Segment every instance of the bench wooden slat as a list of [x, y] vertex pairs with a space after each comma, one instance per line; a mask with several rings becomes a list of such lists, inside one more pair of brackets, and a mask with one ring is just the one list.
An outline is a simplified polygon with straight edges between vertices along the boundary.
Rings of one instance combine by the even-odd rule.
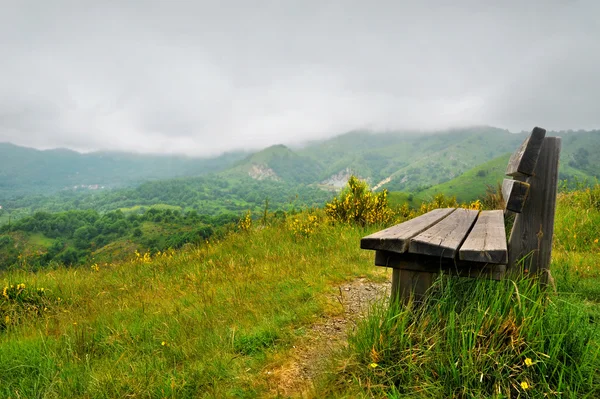
[[409, 240], [413, 237], [427, 229], [450, 214], [455, 211], [455, 208], [442, 208], [433, 210], [428, 213], [378, 232], [365, 237], [361, 239], [360, 247], [363, 249], [384, 250], [398, 253], [402, 253], [408, 251]]
[[503, 278], [507, 265], [476, 262], [463, 261], [452, 259], [432, 257], [416, 254], [400, 254], [384, 251], [376, 251], [375, 262], [375, 266], [382, 266], [397, 269], [403, 269], [415, 272], [436, 273], [442, 272], [447, 274], [465, 277], [488, 277], [495, 280], [499, 280]]
[[467, 261], [482, 262], [497, 264], [506, 264], [508, 261], [508, 253], [506, 235], [504, 224], [504, 216], [502, 210], [494, 210], [490, 211], [482, 211], [479, 216], [474, 226], [459, 251], [459, 259]]
[[502, 186], [502, 195], [505, 202], [505, 209], [517, 213], [521, 213], [529, 192], [530, 185], [529, 183], [516, 180], [508, 179], [504, 179]]
[[448, 216], [439, 222], [410, 240], [409, 248], [409, 252], [413, 253], [451, 258], [455, 257], [458, 249], [466, 237], [477, 217], [479, 211], [463, 209], [459, 208]]
[[519, 149], [514, 153], [512, 155], [507, 166], [506, 175], [511, 176], [532, 176], [539, 156], [541, 147], [547, 130], [537, 127], [535, 127], [529, 137], [524, 141]]

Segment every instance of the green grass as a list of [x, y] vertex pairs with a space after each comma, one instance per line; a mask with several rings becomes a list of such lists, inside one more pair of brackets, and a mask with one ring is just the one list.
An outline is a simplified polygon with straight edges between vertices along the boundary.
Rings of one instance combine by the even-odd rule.
[[36, 233], [28, 235], [28, 241], [29, 241], [28, 245], [31, 245], [35, 247], [47, 248], [53, 244], [55, 240], [44, 235], [40, 233]]
[[371, 254], [360, 250], [355, 244], [365, 232], [359, 229], [328, 225], [320, 218], [321, 228], [311, 234], [298, 235], [284, 224], [232, 235], [219, 242], [182, 252], [162, 254], [152, 259], [141, 258], [115, 264], [99, 264], [98, 268], [60, 269], [36, 272], [10, 271], [0, 275], [0, 286], [24, 282], [29, 287], [44, 287], [47, 293], [58, 300], [43, 315], [24, 317], [0, 334], [0, 397], [55, 397], [227, 397], [231, 396], [254, 397], [266, 395], [270, 388], [263, 370], [276, 353], [286, 353], [302, 327], [315, 321], [324, 314], [341, 311], [327, 300], [334, 284], [359, 276], [384, 272], [372, 267]]
[[483, 196], [488, 186], [494, 187], [505, 178], [506, 167], [510, 154], [504, 155], [471, 169], [457, 177], [453, 179], [418, 193], [419, 197], [429, 201], [436, 194], [442, 193], [447, 196], [455, 196], [458, 202], [467, 202], [472, 201]]
[[[353, 381], [356, 395], [403, 397], [455, 397], [468, 398], [491, 397], [503, 398], [521, 395], [528, 397], [596, 397], [600, 394], [598, 368], [600, 364], [599, 331], [580, 298], [546, 292], [528, 281], [510, 281], [494, 282], [479, 280], [442, 278], [435, 283], [425, 302], [419, 306], [380, 306], [361, 326], [349, 342], [353, 351], [352, 366], [335, 378]], [[348, 394], [348, 385], [343, 383], [341, 393]]]
[[480, 280], [440, 278], [431, 289], [424, 304], [406, 307], [378, 305], [351, 338], [349, 349], [339, 355], [337, 366], [343, 363], [343, 372], [334, 374], [322, 381], [319, 394], [324, 396], [357, 397], [417, 397], [430, 398], [445, 397], [476, 398], [543, 397], [592, 398], [600, 396], [600, 275], [600, 185], [592, 188], [559, 195], [555, 226], [552, 270], [558, 291], [544, 290], [529, 280], [492, 282]]
[[[337, 284], [363, 275], [373, 279], [389, 278], [389, 271], [373, 267], [372, 252], [359, 250], [359, 238], [381, 227], [361, 228], [349, 225], [332, 225], [320, 211], [314, 211], [316, 222], [305, 211], [284, 221], [272, 219], [272, 225], [253, 227], [199, 247], [154, 256], [129, 254], [129, 260], [76, 268], [59, 268], [34, 272], [12, 270], [0, 273], [0, 288], [23, 283], [32, 294], [44, 287], [44, 302], [0, 296], [0, 318], [11, 317], [0, 332], [0, 397], [161, 397], [255, 397], [276, 396], [273, 379], [266, 372], [282, 362], [303, 339], [306, 330], [323, 318], [340, 315], [343, 308], [332, 300]], [[314, 397], [450, 397], [469, 398], [492, 397], [597, 397], [599, 384], [600, 266], [600, 187], [559, 195], [552, 268], [559, 292], [543, 291], [527, 281], [493, 282], [445, 278], [438, 280], [426, 303], [418, 308], [389, 308], [384, 302], [375, 308], [350, 337], [349, 348], [338, 353], [311, 393]], [[125, 245], [115, 251], [132, 251]]]
[[388, 198], [389, 204], [393, 208], [406, 204], [412, 208], [418, 208], [421, 203], [425, 202], [425, 198], [418, 193], [417, 194], [409, 193], [399, 191], [389, 192]]

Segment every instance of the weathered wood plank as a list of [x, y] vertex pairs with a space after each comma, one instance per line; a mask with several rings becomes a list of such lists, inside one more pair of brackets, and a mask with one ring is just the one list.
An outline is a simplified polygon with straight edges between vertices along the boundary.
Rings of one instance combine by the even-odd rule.
[[488, 278], [496, 280], [500, 280], [504, 277], [506, 270], [506, 265], [455, 260], [453, 259], [431, 257], [423, 255], [406, 253], [400, 254], [384, 251], [376, 251], [375, 265], [417, 272], [439, 273], [442, 272], [454, 276], [478, 278]]
[[434, 210], [418, 217], [362, 238], [360, 245], [361, 249], [383, 250], [401, 253], [408, 251], [409, 240], [416, 235], [424, 231], [450, 214], [454, 212], [455, 208], [444, 208]]
[[558, 180], [558, 171], [561, 143], [561, 139], [557, 137], [548, 137], [544, 141], [534, 175], [527, 180], [530, 185], [529, 199], [524, 205], [522, 213], [516, 215], [509, 241], [509, 268], [513, 271], [527, 270], [530, 274], [537, 273], [546, 273], [542, 277], [547, 278], [550, 265]]
[[504, 179], [502, 186], [502, 194], [505, 204], [505, 209], [517, 213], [521, 213], [529, 192], [530, 185], [526, 182], [520, 181], [518, 180]]
[[459, 250], [459, 259], [469, 261], [499, 264], [506, 264], [508, 260], [508, 253], [503, 211], [499, 210], [493, 210], [491, 211], [482, 211], [479, 216], [473, 228]]
[[512, 155], [507, 166], [506, 175], [511, 176], [518, 176], [520, 175], [531, 176], [533, 173], [537, 163], [542, 143], [546, 133], [546, 129], [535, 127], [529, 137], [524, 141], [519, 149], [514, 153]]
[[455, 258], [458, 249], [466, 237], [477, 217], [479, 211], [460, 208], [439, 222], [410, 240], [409, 248], [409, 252], [413, 253], [450, 258]]

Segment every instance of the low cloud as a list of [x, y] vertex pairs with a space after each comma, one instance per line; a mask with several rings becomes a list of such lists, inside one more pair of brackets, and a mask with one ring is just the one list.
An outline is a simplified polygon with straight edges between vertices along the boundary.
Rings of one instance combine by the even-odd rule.
[[24, 1], [3, 3], [0, 18], [0, 42], [3, 53], [0, 68], [0, 140], [40, 148], [65, 147], [86, 151], [102, 149], [206, 155], [241, 148], [258, 148], [277, 143], [294, 143], [332, 136], [352, 129], [434, 129], [485, 123], [517, 131], [539, 125], [552, 129], [599, 128], [598, 95], [600, 83], [596, 70], [600, 56], [597, 39], [600, 33], [594, 17], [600, 14], [600, 6], [592, 1], [475, 2], [428, 1], [415, 6], [396, 2], [259, 2], [94, 2], [52, 1]]

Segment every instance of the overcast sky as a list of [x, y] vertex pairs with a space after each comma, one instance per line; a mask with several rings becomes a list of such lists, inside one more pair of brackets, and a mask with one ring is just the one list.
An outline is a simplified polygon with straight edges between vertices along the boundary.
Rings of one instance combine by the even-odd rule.
[[0, 140], [38, 148], [65, 147], [80, 150], [108, 149], [205, 155], [238, 148], [258, 148], [277, 143], [294, 143], [335, 135], [354, 129], [433, 129], [478, 124], [492, 125], [513, 131], [530, 130], [535, 124], [551, 129], [600, 128], [600, 2], [596, 0], [482, 1], [329, 1], [325, 0], [269, 1], [176, 1], [0, 0]]

